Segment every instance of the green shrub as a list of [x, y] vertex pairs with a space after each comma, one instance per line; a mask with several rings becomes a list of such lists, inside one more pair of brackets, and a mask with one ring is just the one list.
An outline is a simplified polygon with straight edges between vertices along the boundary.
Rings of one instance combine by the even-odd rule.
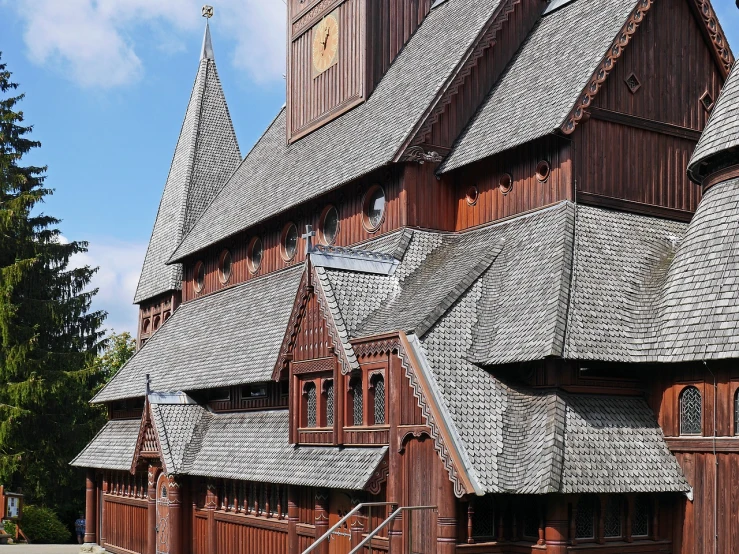
[[12, 521], [3, 521], [4, 531], [5, 533], [12, 536], [13, 537], [15, 537], [16, 529], [16, 524]]
[[58, 518], [55, 512], [49, 509], [32, 505], [23, 506], [22, 519], [19, 525], [24, 533], [32, 543], [49, 544], [60, 544], [68, 542], [71, 537], [71, 533]]

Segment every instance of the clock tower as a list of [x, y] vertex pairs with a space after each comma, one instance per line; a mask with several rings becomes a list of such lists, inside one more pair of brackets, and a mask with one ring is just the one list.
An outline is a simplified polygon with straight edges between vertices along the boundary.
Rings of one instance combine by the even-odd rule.
[[308, 134], [327, 122], [366, 101], [399, 52], [428, 14], [432, 0], [288, 0], [288, 11], [287, 138], [291, 143]]

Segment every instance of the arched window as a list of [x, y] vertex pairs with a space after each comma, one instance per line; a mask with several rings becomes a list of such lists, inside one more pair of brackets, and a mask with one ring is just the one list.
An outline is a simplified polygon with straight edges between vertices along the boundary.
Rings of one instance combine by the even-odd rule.
[[334, 423], [334, 384], [333, 380], [328, 380], [324, 382], [325, 405], [326, 407], [326, 427], [332, 427]]
[[352, 403], [353, 425], [355, 426], [359, 426], [363, 425], [363, 390], [361, 377], [355, 377], [351, 382]]
[[317, 427], [317, 400], [316, 387], [314, 383], [308, 383], [305, 387], [304, 392], [307, 404], [306, 419], [306, 427]]
[[384, 377], [381, 375], [375, 375], [372, 380], [374, 393], [374, 424], [380, 425], [385, 423], [385, 388]]
[[739, 387], [734, 396], [734, 422], [735, 428], [734, 426], [735, 435], [739, 435]]
[[595, 517], [595, 504], [593, 496], [584, 496], [578, 501], [575, 525], [575, 533], [577, 539], [593, 539], [595, 536], [595, 527], [594, 523]]
[[702, 401], [700, 392], [695, 386], [689, 386], [684, 389], [680, 396], [680, 435], [700, 435], [702, 431], [701, 419], [702, 413]]

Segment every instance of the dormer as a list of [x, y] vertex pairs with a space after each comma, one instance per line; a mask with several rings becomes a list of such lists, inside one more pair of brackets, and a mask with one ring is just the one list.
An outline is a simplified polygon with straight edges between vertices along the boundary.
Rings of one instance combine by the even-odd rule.
[[430, 10], [432, 0], [288, 0], [287, 140], [293, 142], [363, 102], [368, 98], [397, 55], [419, 26]]

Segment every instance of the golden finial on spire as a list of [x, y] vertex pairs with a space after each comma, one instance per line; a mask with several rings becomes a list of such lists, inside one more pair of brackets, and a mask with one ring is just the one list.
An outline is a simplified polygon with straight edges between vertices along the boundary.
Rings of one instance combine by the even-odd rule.
[[214, 10], [213, 6], [208, 5], [204, 5], [202, 8], [202, 16], [208, 19], [212, 18], [214, 14]]

